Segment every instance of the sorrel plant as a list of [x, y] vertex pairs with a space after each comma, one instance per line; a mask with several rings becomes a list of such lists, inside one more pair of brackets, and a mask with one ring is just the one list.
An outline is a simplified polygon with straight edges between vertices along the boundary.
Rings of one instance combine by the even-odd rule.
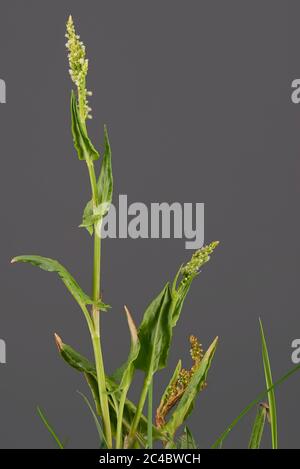
[[[101, 327], [102, 313], [111, 307], [104, 302], [101, 293], [101, 227], [112, 203], [113, 185], [111, 150], [107, 128], [104, 128], [104, 140], [100, 172], [96, 171], [95, 164], [100, 157], [99, 151], [95, 148], [88, 135], [87, 120], [92, 117], [88, 100], [91, 95], [86, 86], [88, 63], [85, 47], [76, 33], [72, 17], [68, 18], [66, 33], [70, 76], [74, 86], [71, 95], [71, 125], [74, 144], [79, 160], [85, 162], [89, 174], [91, 197], [84, 210], [81, 226], [85, 228], [93, 238], [94, 253], [91, 294], [87, 294], [63, 265], [52, 259], [35, 255], [24, 255], [13, 258], [12, 262], [24, 262], [33, 264], [44, 270], [57, 273], [79, 306], [85, 318], [90, 334], [94, 357], [94, 363], [88, 360], [68, 345], [55, 333], [55, 340], [61, 357], [72, 367], [82, 373], [90, 389], [94, 402], [94, 408], [84, 394], [83, 397], [92, 413], [100, 439], [100, 447], [130, 448], [151, 447], [156, 441], [168, 448], [197, 448], [195, 440], [187, 426], [178, 439], [176, 433], [192, 412], [197, 395], [206, 387], [208, 373], [215, 353], [218, 341], [217, 336], [205, 352], [197, 337], [193, 335], [189, 337], [192, 362], [191, 368], [184, 368], [179, 361], [161, 398], [158, 408], [153, 412], [153, 379], [156, 373], [166, 367], [174, 328], [179, 319], [185, 299], [194, 280], [199, 274], [202, 267], [208, 262], [219, 242], [213, 242], [194, 253], [190, 261], [180, 266], [172, 282], [167, 282], [158, 295], [151, 301], [144, 314], [141, 324], [137, 329], [129, 308], [125, 307], [131, 341], [131, 345], [127, 361], [110, 377], [106, 372], [103, 357], [101, 338]], [[248, 448], [259, 448], [266, 418], [271, 422], [272, 447], [277, 449], [277, 424], [274, 388], [300, 368], [296, 367], [273, 385], [269, 358], [263, 328], [260, 322], [264, 366], [267, 389], [248, 405], [212, 446], [220, 448], [230, 431], [253, 406], [258, 405], [258, 410]], [[128, 397], [128, 392], [133, 381], [136, 370], [141, 370], [145, 377], [138, 402], [134, 404]], [[65, 447], [48, 422], [42, 410], [38, 408], [39, 415], [60, 448]], [[269, 404], [259, 402], [267, 395]], [[143, 412], [148, 397], [147, 417]]]

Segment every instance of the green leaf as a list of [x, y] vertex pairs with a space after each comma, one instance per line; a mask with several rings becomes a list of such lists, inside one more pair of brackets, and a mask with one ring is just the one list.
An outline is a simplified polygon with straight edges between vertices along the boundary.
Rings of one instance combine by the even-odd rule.
[[71, 98], [71, 125], [74, 145], [78, 155], [79, 160], [86, 160], [87, 162], [92, 160], [96, 160], [99, 158], [99, 154], [91, 142], [87, 134], [86, 128], [82, 123], [80, 117], [75, 95], [72, 89]]
[[[92, 393], [97, 409], [99, 409], [99, 395], [96, 370], [94, 364], [77, 352], [70, 346], [62, 342], [61, 338], [56, 334], [55, 339], [60, 355], [70, 366], [79, 371], [84, 373]], [[136, 411], [136, 406], [128, 399], [126, 399], [123, 417], [123, 436], [126, 436], [129, 430]], [[146, 416], [142, 415], [137, 431], [138, 433], [137, 437], [141, 443], [145, 445], [147, 432], [147, 421]], [[115, 396], [119, 402], [121, 393], [119, 384], [111, 377], [106, 376], [106, 383], [109, 395], [115, 391]], [[109, 406], [111, 419], [114, 426], [114, 430], [116, 429], [117, 415], [117, 411], [114, 406], [113, 399], [109, 396]], [[153, 437], [155, 440], [162, 439], [167, 439], [163, 432], [153, 427]]]
[[[142, 322], [139, 328], [138, 334], [140, 342], [140, 350], [137, 358], [135, 361], [135, 367], [147, 373], [150, 372], [154, 373], [166, 366], [171, 343], [173, 330], [179, 318], [183, 304], [193, 280], [198, 274], [198, 269], [210, 260], [210, 255], [217, 246], [219, 242], [214, 242], [209, 245], [202, 248], [194, 253], [191, 261], [185, 266], [180, 268], [176, 275], [171, 287], [171, 289], [168, 282], [163, 289], [147, 308], [144, 314]], [[120, 369], [115, 372], [114, 377], [118, 380], [123, 371], [125, 364]], [[191, 263], [195, 271], [191, 273], [186, 273], [187, 268]], [[184, 276], [179, 283], [180, 275]]]
[[178, 442], [176, 446], [177, 448], [178, 449], [198, 449], [198, 445], [197, 445], [193, 436], [191, 432], [187, 426], [185, 426], [184, 429], [183, 435], [180, 437]]
[[106, 211], [103, 216], [108, 212], [109, 206], [112, 203], [113, 185], [112, 164], [111, 151], [108, 134], [106, 126], [104, 126], [104, 153], [102, 162], [101, 167], [100, 175], [97, 183], [98, 193], [98, 197], [100, 204], [106, 205]]
[[81, 228], [86, 228], [91, 236], [93, 235], [93, 230], [94, 232], [93, 226], [96, 221], [100, 218], [95, 215], [94, 215], [92, 199], [87, 204], [84, 209], [83, 215], [82, 222], [79, 226]]
[[107, 444], [105, 438], [102, 428], [97, 416], [88, 399], [84, 394], [79, 391], [77, 391], [79, 395], [83, 398], [91, 413], [99, 436], [100, 445], [100, 449], [104, 449], [107, 448]]
[[93, 374], [90, 374], [84, 371], [84, 375], [91, 392], [92, 396], [93, 397], [98, 416], [102, 415], [101, 414], [101, 407], [99, 395], [99, 391], [98, 384], [97, 380]]
[[192, 377], [187, 387], [171, 417], [167, 424], [164, 426], [164, 430], [168, 433], [173, 436], [179, 427], [187, 418], [190, 414], [194, 406], [195, 399], [200, 391], [202, 386], [206, 380], [208, 372], [210, 368], [214, 355], [218, 341], [218, 337], [216, 337], [206, 352], [200, 363], [199, 368], [195, 372]]
[[91, 304], [95, 304], [99, 309], [106, 310], [109, 306], [105, 304], [100, 300], [95, 302], [84, 292], [76, 281], [63, 265], [61, 265], [58, 261], [48, 258], [40, 256], [34, 255], [20, 255], [22, 256], [17, 256], [12, 259], [11, 263], [20, 262], [29, 263], [42, 269], [49, 272], [53, 272], [57, 273], [69, 291], [78, 303], [86, 305]]
[[87, 204], [84, 210], [82, 222], [80, 227], [85, 227], [92, 236], [93, 232], [93, 225], [96, 223], [101, 223], [106, 214], [108, 213], [110, 205], [112, 201], [113, 189], [113, 181], [112, 168], [111, 149], [106, 126], [104, 126], [104, 152], [102, 161], [100, 174], [97, 183], [98, 198], [99, 204], [98, 206], [94, 208], [91, 199]]
[[121, 390], [128, 389], [131, 383], [135, 369], [134, 363], [139, 353], [140, 349], [140, 342], [136, 328], [135, 324], [129, 311], [125, 305], [125, 310], [131, 338], [131, 346], [128, 358], [123, 370], [119, 388], [120, 387]]
[[221, 447], [224, 441], [228, 435], [237, 424], [253, 407], [261, 402], [268, 394], [272, 389], [274, 389], [281, 384], [298, 371], [300, 370], [300, 365], [297, 365], [284, 375], [278, 380], [269, 388], [258, 395], [256, 399], [255, 399], [246, 406], [242, 411], [233, 421], [220, 436], [211, 447], [213, 449]]
[[188, 293], [191, 286], [192, 282], [196, 276], [197, 275], [194, 275], [186, 281], [186, 283], [181, 287], [179, 291], [173, 291], [172, 294], [174, 305], [172, 316], [172, 327], [175, 327], [179, 319], [185, 299]]
[[161, 405], [164, 401], [165, 403], [166, 396], [167, 398], [168, 391], [176, 382], [178, 378], [180, 372], [182, 368], [182, 364], [181, 360], [179, 360], [171, 378], [167, 386], [166, 387], [161, 399]]
[[135, 362], [135, 367], [144, 371], [147, 373], [150, 369], [153, 374], [160, 369], [164, 368], [166, 364], [172, 336], [172, 297], [168, 283], [157, 297], [153, 300], [146, 310], [144, 314], [143, 320], [138, 332], [139, 339], [141, 345], [138, 357]]
[[[272, 441], [272, 448], [277, 450], [278, 446], [278, 442], [277, 419], [276, 404], [274, 388], [273, 388], [268, 394], [269, 408], [271, 429]], [[264, 333], [262, 322], [263, 321], [259, 320], [260, 326], [260, 330], [262, 345], [262, 353], [264, 369], [266, 383], [267, 389], [271, 388], [273, 384], [272, 375], [269, 357], [267, 346]]]
[[251, 449], [259, 449], [260, 447], [262, 437], [264, 429], [266, 417], [269, 409], [267, 405], [262, 403], [258, 407], [258, 408], [251, 435], [248, 448]]
[[61, 356], [69, 365], [78, 371], [91, 375], [92, 375], [96, 378], [97, 376], [95, 366], [87, 359], [77, 352], [70, 346], [62, 342], [62, 339], [55, 333], [55, 338], [56, 344]]
[[62, 443], [54, 430], [49, 423], [47, 419], [42, 411], [40, 407], [37, 407], [37, 411], [42, 421], [49, 432], [50, 433], [60, 449], [64, 449], [64, 445]]

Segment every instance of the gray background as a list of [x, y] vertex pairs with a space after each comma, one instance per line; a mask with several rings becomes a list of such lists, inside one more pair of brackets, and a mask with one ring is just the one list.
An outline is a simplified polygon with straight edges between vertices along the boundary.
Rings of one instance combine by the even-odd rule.
[[[107, 122], [113, 151], [115, 194], [128, 194], [129, 201], [205, 202], [205, 240], [221, 240], [218, 251], [192, 288], [176, 331], [170, 361], [172, 367], [180, 356], [189, 364], [187, 335], [194, 332], [207, 347], [215, 335], [220, 335], [220, 343], [210, 375], [208, 389], [201, 395], [195, 412], [189, 423], [202, 447], [208, 447], [239, 412], [264, 386], [257, 317], [263, 317], [274, 374], [277, 378], [291, 367], [291, 340], [300, 336], [299, 295], [300, 106], [290, 103], [291, 81], [300, 77], [300, 2], [284, 1], [98, 1], [17, 1], [1, 1], [0, 30], [1, 77], [7, 82], [7, 105], [0, 105], [1, 165], [0, 195], [1, 205], [1, 300], [0, 337], [6, 340], [8, 364], [0, 366], [0, 446], [4, 448], [45, 448], [54, 446], [36, 413], [36, 405], [40, 404], [60, 435], [68, 438], [69, 447], [97, 447], [97, 437], [90, 414], [75, 390], [87, 390], [80, 375], [68, 368], [58, 356], [53, 339], [54, 331], [85, 354], [91, 356], [88, 334], [82, 314], [57, 277], [25, 265], [9, 266], [12, 255], [34, 253], [56, 258], [65, 264], [88, 291], [91, 281], [91, 240], [85, 230], [77, 229], [89, 191], [85, 165], [77, 160], [72, 144], [69, 114], [70, 83], [67, 72], [64, 30], [67, 14], [72, 13], [87, 47], [90, 64], [88, 87], [95, 92], [91, 101], [94, 117], [89, 129], [96, 145], [102, 144], [102, 125]], [[114, 308], [103, 317], [103, 338], [107, 367], [110, 372], [125, 358], [129, 344], [122, 304], [127, 303], [139, 323], [146, 305], [191, 253], [185, 249], [183, 240], [107, 240], [103, 245], [103, 296]], [[277, 391], [280, 447], [300, 447], [298, 398], [300, 387], [300, 376], [295, 376]], [[225, 447], [246, 447], [254, 415], [253, 411], [229, 436]], [[170, 374], [162, 372], [154, 385], [157, 397]], [[270, 437], [266, 436], [264, 446], [270, 445]]]

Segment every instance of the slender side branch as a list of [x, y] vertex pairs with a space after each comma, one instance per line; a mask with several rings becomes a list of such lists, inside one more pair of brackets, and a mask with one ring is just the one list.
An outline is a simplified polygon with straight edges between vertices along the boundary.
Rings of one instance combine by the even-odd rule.
[[152, 449], [153, 445], [153, 431], [152, 427], [153, 421], [153, 377], [152, 380], [148, 390], [148, 416], [147, 435], [147, 444], [149, 449]]
[[147, 374], [144, 380], [143, 386], [140, 397], [139, 401], [133, 421], [131, 427], [128, 439], [128, 447], [130, 448], [133, 444], [135, 440], [135, 437], [138, 426], [143, 410], [148, 393], [149, 388], [151, 385], [153, 378], [153, 374], [151, 369]]

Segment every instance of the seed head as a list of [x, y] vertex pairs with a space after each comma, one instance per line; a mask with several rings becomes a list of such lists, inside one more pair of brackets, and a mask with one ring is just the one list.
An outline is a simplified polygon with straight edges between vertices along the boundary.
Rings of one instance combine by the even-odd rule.
[[193, 335], [191, 335], [190, 338], [191, 349], [190, 350], [191, 357], [194, 362], [192, 369], [193, 370], [198, 367], [204, 355], [204, 350], [203, 352], [202, 346], [198, 339]]
[[186, 265], [182, 267], [181, 272], [183, 276], [183, 283], [187, 279], [197, 274], [202, 266], [210, 260], [210, 255], [214, 250], [218, 246], [219, 242], [215, 241], [206, 246], [205, 246], [198, 250], [194, 253], [191, 259]]
[[[190, 352], [193, 362], [193, 366], [189, 369], [181, 368], [178, 375], [176, 381], [170, 384], [156, 412], [156, 424], [158, 428], [164, 427], [166, 420], [166, 416], [175, 405], [179, 402], [187, 388], [195, 372], [196, 372], [200, 365], [204, 355], [204, 352], [200, 343], [198, 339], [194, 335], [190, 335], [190, 343], [191, 347]], [[206, 382], [203, 382], [201, 386], [202, 391], [206, 386]]]
[[70, 15], [67, 22], [66, 29], [66, 37], [67, 39], [66, 46], [69, 52], [68, 54], [69, 66], [69, 72], [71, 79], [77, 87], [78, 93], [78, 99], [81, 116], [83, 120], [90, 117], [90, 111], [91, 109], [88, 104], [87, 96], [91, 94], [86, 90], [86, 78], [88, 70], [88, 60], [86, 57], [86, 51], [85, 46], [81, 40], [80, 42], [80, 36], [76, 34], [74, 23], [71, 15]]

